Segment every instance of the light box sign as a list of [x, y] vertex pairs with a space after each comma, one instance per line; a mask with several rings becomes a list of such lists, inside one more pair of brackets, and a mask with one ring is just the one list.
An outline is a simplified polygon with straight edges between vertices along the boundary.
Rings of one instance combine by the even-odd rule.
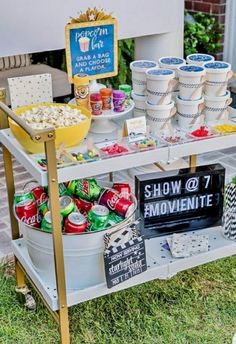
[[135, 191], [139, 206], [139, 214], [143, 219], [144, 224], [142, 233], [146, 238], [176, 232], [194, 230], [217, 225], [220, 223], [223, 212], [223, 195], [224, 189], [225, 171], [224, 167], [219, 164], [196, 167], [194, 172], [187, 168], [174, 171], [151, 173], [153, 174], [140, 175], [135, 177]]
[[66, 48], [67, 68], [69, 80], [72, 84], [74, 75], [79, 74], [85, 74], [89, 75], [91, 80], [101, 78], [117, 75], [118, 71], [117, 42], [117, 22], [114, 18], [109, 20], [70, 24], [66, 25], [65, 31], [66, 37]]

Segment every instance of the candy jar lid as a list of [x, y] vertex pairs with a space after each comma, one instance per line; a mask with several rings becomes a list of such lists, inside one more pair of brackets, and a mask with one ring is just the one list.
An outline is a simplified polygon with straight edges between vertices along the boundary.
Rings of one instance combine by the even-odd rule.
[[112, 89], [110, 88], [101, 88], [100, 90], [100, 94], [104, 96], [111, 96], [112, 92]]
[[125, 92], [121, 90], [113, 90], [113, 98], [124, 98], [125, 96]]
[[93, 101], [101, 101], [102, 99], [101, 94], [99, 93], [92, 93], [90, 96], [90, 100]]

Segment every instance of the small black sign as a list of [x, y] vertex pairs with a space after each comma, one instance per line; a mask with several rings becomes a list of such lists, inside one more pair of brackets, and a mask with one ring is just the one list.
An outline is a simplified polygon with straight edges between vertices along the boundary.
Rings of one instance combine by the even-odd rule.
[[[107, 284], [107, 288], [111, 288], [147, 270], [146, 256], [145, 249], [145, 244], [143, 236], [137, 236], [130, 240], [122, 244], [123, 239], [127, 234], [130, 229], [126, 229], [115, 241], [116, 246], [111, 245], [105, 250], [104, 254], [105, 272]], [[121, 244], [118, 243], [121, 242]]]
[[225, 168], [219, 164], [213, 164], [211, 165], [196, 167], [194, 173], [190, 168], [165, 172], [159, 172], [150, 174], [135, 176], [135, 192], [138, 202], [140, 215], [144, 220], [144, 225], [142, 229], [142, 234], [147, 238], [175, 232], [199, 229], [219, 224], [223, 211], [223, 195], [225, 175]]

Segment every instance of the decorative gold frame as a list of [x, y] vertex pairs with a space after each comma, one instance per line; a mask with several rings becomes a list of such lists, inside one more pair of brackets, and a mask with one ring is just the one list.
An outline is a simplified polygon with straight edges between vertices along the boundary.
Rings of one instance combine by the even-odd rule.
[[117, 23], [116, 19], [108, 19], [110, 20], [105, 20], [90, 22], [86, 22], [70, 24], [67, 24], [65, 28], [66, 53], [66, 59], [67, 67], [68, 79], [70, 83], [73, 83], [73, 80], [71, 64], [71, 59], [70, 38], [70, 31], [71, 29], [97, 26], [110, 25], [114, 25], [114, 72], [105, 73], [93, 75], [89, 76], [90, 80], [98, 79], [103, 78], [110, 77], [114, 76], [118, 74], [118, 32]]

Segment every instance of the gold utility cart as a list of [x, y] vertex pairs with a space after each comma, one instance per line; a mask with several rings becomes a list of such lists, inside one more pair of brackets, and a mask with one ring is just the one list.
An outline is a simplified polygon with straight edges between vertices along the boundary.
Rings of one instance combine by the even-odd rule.
[[[211, 138], [207, 143], [203, 140], [174, 146], [160, 147], [154, 150], [132, 154], [75, 166], [67, 167], [57, 170], [56, 164], [55, 135], [54, 130], [44, 130], [35, 132], [18, 117], [4, 104], [0, 102], [1, 120], [0, 140], [2, 145], [8, 196], [12, 233], [12, 242], [15, 259], [16, 278], [17, 290], [26, 293], [25, 277], [26, 275], [33, 287], [38, 293], [47, 308], [59, 325], [62, 344], [70, 343], [68, 312], [68, 307], [104, 295], [155, 279], [166, 279], [181, 271], [224, 257], [236, 254], [236, 242], [224, 239], [221, 233], [221, 227], [199, 230], [199, 233], [209, 235], [210, 251], [179, 260], [172, 257], [168, 251], [163, 255], [161, 244], [165, 237], [155, 237], [145, 242], [148, 270], [108, 290], [105, 282], [91, 287], [71, 291], [66, 289], [63, 243], [63, 237], [61, 229], [59, 199], [58, 182], [64, 182], [68, 180], [117, 171], [152, 163], [161, 160], [167, 161], [174, 156], [179, 157], [191, 155], [190, 162], [193, 169], [196, 162], [195, 154], [231, 147], [235, 145], [236, 134], [220, 137]], [[13, 213], [14, 187], [14, 181], [12, 165], [12, 156], [13, 154], [42, 186], [48, 185], [51, 205], [53, 232], [53, 248], [54, 252], [56, 288], [52, 289], [38, 274], [30, 260], [24, 238], [20, 238], [18, 223]], [[48, 172], [43, 172], [22, 148], [9, 129], [8, 116], [28, 133], [34, 142], [44, 143], [46, 156], [48, 163]]]

